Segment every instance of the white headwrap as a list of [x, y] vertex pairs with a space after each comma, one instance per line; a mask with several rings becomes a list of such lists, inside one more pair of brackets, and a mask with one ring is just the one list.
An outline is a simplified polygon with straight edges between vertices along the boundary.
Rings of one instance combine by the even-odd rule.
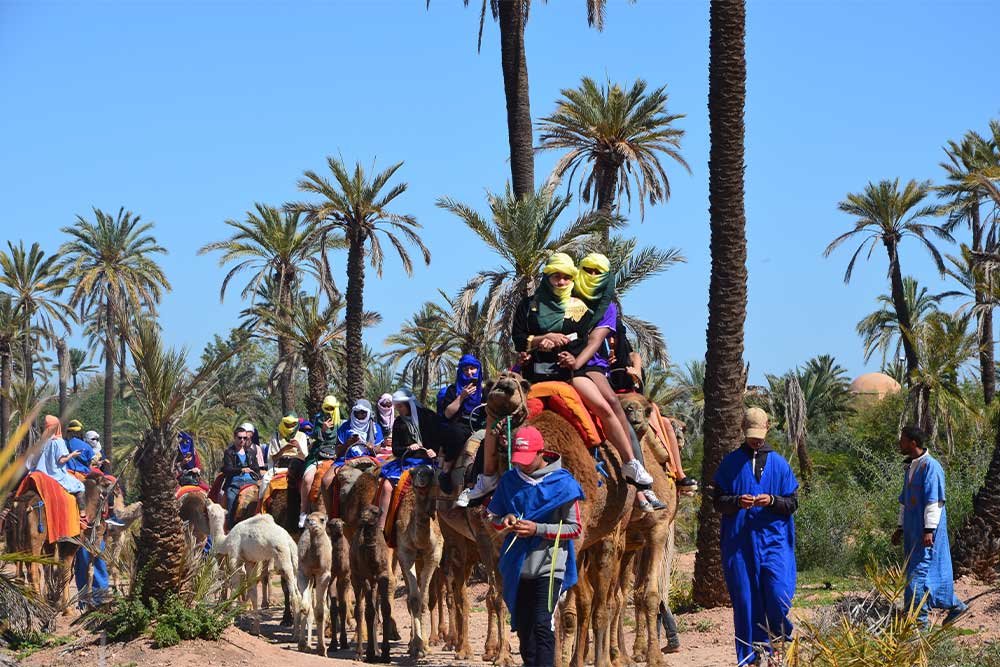
[[[348, 430], [347, 432], [348, 436], [355, 434], [364, 442], [374, 441], [374, 427], [372, 409], [371, 403], [365, 399], [359, 399], [353, 407], [351, 411]], [[364, 410], [367, 414], [366, 418], [362, 420], [357, 418], [354, 413], [360, 410]]]
[[93, 430], [85, 432], [84, 439], [91, 447], [95, 453], [102, 453], [102, 448], [99, 433]]
[[415, 396], [412, 391], [406, 388], [402, 388], [393, 393], [392, 398], [394, 403], [409, 403], [410, 409], [410, 418], [418, 433], [420, 432], [419, 423], [419, 418], [417, 409], [418, 405]]

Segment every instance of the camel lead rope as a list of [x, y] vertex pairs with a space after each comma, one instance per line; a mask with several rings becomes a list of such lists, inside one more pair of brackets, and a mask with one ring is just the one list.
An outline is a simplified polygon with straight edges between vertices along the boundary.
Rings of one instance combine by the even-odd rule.
[[563, 521], [564, 520], [560, 519], [556, 537], [554, 543], [550, 560], [550, 570], [547, 602], [549, 614], [553, 611], [554, 603], [553, 598], [554, 578], [558, 549]]
[[512, 419], [509, 415], [506, 421], [507, 440], [508, 450], [508, 470], [512, 469], [512, 437], [511, 433], [512, 429], [511, 425]]

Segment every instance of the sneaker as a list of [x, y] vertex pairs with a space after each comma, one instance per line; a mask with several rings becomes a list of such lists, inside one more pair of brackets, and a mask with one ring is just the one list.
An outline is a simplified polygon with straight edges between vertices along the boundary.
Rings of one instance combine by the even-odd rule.
[[638, 486], [643, 487], [651, 486], [653, 482], [653, 478], [637, 459], [634, 459], [625, 463], [622, 468], [624, 477], [630, 482]]
[[299, 529], [304, 528], [307, 517], [307, 513], [300, 513], [298, 520], [298, 525]]
[[461, 492], [455, 503], [456, 507], [468, 507], [473, 500], [480, 500], [492, 492], [496, 487], [500, 478], [497, 474], [491, 475], [481, 474], [477, 478], [475, 485], [470, 489], [466, 489]]
[[651, 488], [644, 490], [643, 494], [647, 503], [651, 509], [646, 511], [656, 511], [666, 509], [667, 505], [661, 501], [660, 501]]
[[116, 527], [123, 527], [126, 525], [114, 516], [109, 516], [105, 521], [106, 525]]
[[959, 601], [958, 604], [951, 608], [948, 612], [942, 623], [942, 627], [949, 627], [953, 625], [967, 614], [970, 610], [969, 606], [963, 602]]
[[676, 483], [676, 485], [680, 491], [694, 491], [698, 489], [699, 485], [698, 481], [696, 479], [686, 476], [681, 480]]

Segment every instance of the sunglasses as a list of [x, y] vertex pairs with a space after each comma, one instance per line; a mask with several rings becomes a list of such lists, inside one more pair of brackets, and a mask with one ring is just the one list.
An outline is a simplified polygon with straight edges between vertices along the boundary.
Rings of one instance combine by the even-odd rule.
[[369, 414], [365, 411], [356, 411], [352, 414], [359, 419], [364, 419]]
[[236, 439], [239, 441], [250, 441], [251, 439], [250, 437], [246, 436], [238, 436]]

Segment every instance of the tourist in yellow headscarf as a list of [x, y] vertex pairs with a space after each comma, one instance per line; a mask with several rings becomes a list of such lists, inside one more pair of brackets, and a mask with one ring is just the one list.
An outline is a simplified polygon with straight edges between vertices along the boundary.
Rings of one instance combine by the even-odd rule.
[[[296, 414], [290, 413], [281, 419], [269, 450], [272, 463], [272, 470], [279, 471], [286, 468], [288, 475], [288, 507], [296, 507], [301, 505], [301, 495], [300, 487], [305, 467], [305, 461], [309, 452], [308, 436], [299, 429], [299, 419]], [[294, 512], [287, 512], [290, 518], [285, 527], [292, 532], [298, 527]]]

